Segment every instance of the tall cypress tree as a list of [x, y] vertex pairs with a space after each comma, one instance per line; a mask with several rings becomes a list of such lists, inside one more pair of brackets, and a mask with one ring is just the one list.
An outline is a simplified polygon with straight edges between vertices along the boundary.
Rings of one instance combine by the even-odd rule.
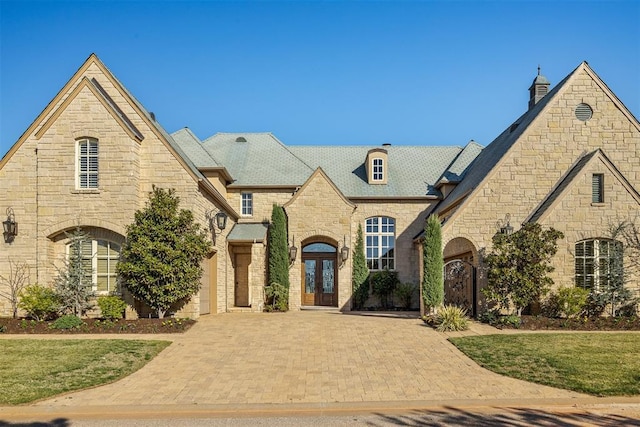
[[444, 282], [443, 269], [444, 265], [442, 247], [442, 242], [441, 225], [439, 219], [434, 215], [430, 215], [426, 222], [423, 244], [423, 271], [422, 292], [424, 305], [433, 313], [437, 307], [443, 303], [444, 297]]
[[278, 283], [286, 289], [286, 293], [288, 296], [289, 284], [289, 261], [286, 217], [283, 208], [277, 204], [273, 204], [268, 240], [268, 269], [269, 284]]
[[364, 305], [368, 297], [368, 283], [369, 271], [366, 264], [366, 260], [364, 251], [363, 234], [361, 224], [358, 224], [358, 227], [353, 257], [352, 285], [353, 289], [353, 307], [360, 310]]
[[78, 226], [72, 233], [68, 234], [70, 240], [69, 247], [69, 256], [66, 260], [63, 268], [58, 269], [58, 274], [55, 280], [55, 290], [59, 297], [61, 304], [61, 312], [68, 313], [80, 317], [94, 306], [93, 301], [95, 294], [92, 283], [92, 273], [91, 266], [86, 264], [82, 254], [91, 253], [91, 237]]

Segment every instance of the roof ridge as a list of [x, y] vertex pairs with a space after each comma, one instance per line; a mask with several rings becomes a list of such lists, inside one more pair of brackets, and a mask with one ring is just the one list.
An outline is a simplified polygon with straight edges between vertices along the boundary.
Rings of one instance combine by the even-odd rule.
[[269, 132], [268, 135], [281, 146], [289, 153], [297, 159], [308, 168], [313, 172], [314, 170], [311, 166], [290, 150], [289, 149], [285, 144], [276, 137], [273, 133]]

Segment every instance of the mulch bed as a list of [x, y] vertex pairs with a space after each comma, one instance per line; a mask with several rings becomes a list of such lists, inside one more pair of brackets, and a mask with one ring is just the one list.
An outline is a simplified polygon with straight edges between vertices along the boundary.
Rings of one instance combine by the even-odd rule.
[[27, 319], [0, 318], [0, 333], [5, 334], [146, 334], [169, 333], [181, 333], [189, 329], [197, 321], [189, 319], [185, 319], [167, 318], [163, 319], [153, 318], [146, 318], [134, 320], [125, 320], [123, 319], [111, 321], [100, 319], [83, 319], [83, 325], [72, 329], [56, 329], [52, 327], [53, 321], [38, 321]]
[[[518, 329], [527, 330], [564, 330], [587, 331], [620, 331], [631, 330], [640, 331], [640, 317], [615, 317], [581, 318], [573, 319], [551, 318], [540, 316], [531, 316], [523, 315], [521, 324]], [[509, 328], [506, 324], [503, 328]]]

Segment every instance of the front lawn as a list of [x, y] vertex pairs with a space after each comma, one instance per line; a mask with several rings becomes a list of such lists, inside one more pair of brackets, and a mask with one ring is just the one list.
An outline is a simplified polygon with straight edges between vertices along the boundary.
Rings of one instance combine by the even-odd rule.
[[494, 372], [527, 381], [599, 396], [640, 395], [640, 333], [548, 333], [544, 334], [524, 334], [494, 335], [450, 338], [451, 342], [468, 356], [482, 366]]
[[171, 343], [166, 341], [124, 340], [44, 340], [22, 339], [2, 339], [0, 343], [0, 390], [0, 405], [27, 403], [66, 392], [73, 391], [112, 382], [131, 374], [143, 366]]

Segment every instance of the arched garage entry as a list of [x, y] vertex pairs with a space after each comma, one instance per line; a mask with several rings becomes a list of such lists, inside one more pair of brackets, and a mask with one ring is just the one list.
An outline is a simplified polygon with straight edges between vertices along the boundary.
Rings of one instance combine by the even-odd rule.
[[477, 252], [470, 241], [461, 237], [453, 239], [447, 243], [443, 252], [444, 258], [444, 278], [445, 296], [444, 301], [445, 305], [454, 305], [465, 309], [469, 315], [475, 317], [477, 313], [478, 300], [476, 260]]

